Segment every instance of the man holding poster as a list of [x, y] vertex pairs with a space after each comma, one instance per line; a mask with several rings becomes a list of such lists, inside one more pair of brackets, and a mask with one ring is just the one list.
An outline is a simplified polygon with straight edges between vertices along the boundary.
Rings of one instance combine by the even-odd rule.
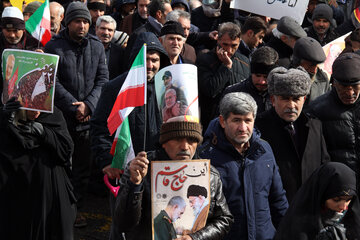
[[[149, 164], [151, 160], [189, 160], [197, 158], [196, 150], [198, 145], [202, 140], [200, 123], [195, 122], [175, 121], [165, 123], [161, 126], [160, 139], [161, 147], [152, 152], [140, 152], [128, 165], [120, 181], [120, 189], [116, 200], [115, 211], [113, 215], [113, 225], [118, 227], [119, 232], [126, 232], [126, 239], [130, 240], [135, 239], [140, 239], [144, 240], [151, 239], [152, 234], [151, 231], [151, 192], [149, 168]], [[226, 202], [222, 190], [222, 185], [219, 174], [215, 168], [210, 167], [210, 194], [209, 199], [211, 198], [208, 220], [205, 226], [196, 232], [181, 236], [177, 239], [185, 240], [198, 239], [222, 239], [230, 229], [233, 219]]]

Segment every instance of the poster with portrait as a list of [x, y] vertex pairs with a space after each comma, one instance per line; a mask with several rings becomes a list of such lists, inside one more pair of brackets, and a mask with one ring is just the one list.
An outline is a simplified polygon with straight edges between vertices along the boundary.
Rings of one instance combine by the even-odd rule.
[[175, 64], [161, 69], [155, 76], [155, 86], [158, 106], [164, 123], [175, 119], [179, 120], [182, 118], [186, 121], [190, 121], [199, 122], [198, 90], [197, 83], [197, 66], [190, 64]]
[[43, 112], [53, 112], [53, 107], [55, 87], [55, 78], [58, 64], [59, 56], [51, 54], [41, 53], [31, 51], [12, 49], [4, 49], [2, 56], [2, 67], [3, 85], [2, 102], [4, 103], [12, 97], [15, 97], [22, 105], [21, 109], [33, 110]]
[[173, 239], [197, 231], [205, 226], [210, 204], [210, 160], [204, 159], [199, 160], [175, 161], [174, 160], [164, 161], [151, 161], [151, 168], [152, 217], [152, 240]]
[[253, 0], [249, 1], [239, 0], [232, 0], [230, 4], [230, 8], [238, 9], [264, 16], [267, 16], [275, 19], [279, 19], [284, 16], [291, 16], [301, 25], [303, 21], [307, 8], [309, 0]]

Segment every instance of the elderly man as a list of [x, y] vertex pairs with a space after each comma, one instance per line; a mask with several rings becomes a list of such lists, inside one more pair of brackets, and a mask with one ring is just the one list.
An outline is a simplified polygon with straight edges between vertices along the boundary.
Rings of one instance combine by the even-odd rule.
[[218, 33], [217, 47], [211, 51], [201, 55], [197, 59], [196, 64], [198, 68], [199, 98], [199, 102], [201, 110], [201, 120], [204, 127], [206, 127], [209, 123], [216, 115], [217, 108], [223, 91], [227, 86], [243, 81], [250, 76], [249, 60], [244, 56], [236, 51], [240, 43], [240, 27], [235, 24], [227, 21], [219, 26]]
[[[333, 86], [332, 90], [315, 100], [310, 106], [310, 111], [322, 121], [324, 128], [324, 135], [327, 147], [332, 161], [341, 162], [347, 165], [359, 174], [360, 168], [359, 155], [360, 143], [356, 140], [360, 137], [359, 133], [360, 125], [358, 119], [360, 112], [359, 108], [360, 82], [360, 56], [355, 53], [344, 53], [336, 59], [332, 67], [332, 76]], [[358, 185], [358, 191], [360, 190]]]
[[305, 31], [306, 31], [308, 36], [313, 38], [319, 42], [321, 46], [323, 46], [339, 37], [339, 36], [334, 30], [334, 26], [332, 25], [336, 24], [334, 19], [333, 18], [333, 11], [331, 7], [329, 5], [325, 4], [318, 4], [314, 10], [312, 16], [312, 26], [306, 28]]
[[187, 199], [188, 197], [190, 207], [193, 208], [194, 213], [195, 217], [195, 220], [192, 226], [191, 232], [193, 233], [199, 230], [205, 226], [207, 217], [208, 215], [209, 209], [208, 204], [209, 206], [208, 194], [206, 188], [202, 186], [193, 184], [188, 187], [187, 194]]
[[267, 78], [268, 74], [273, 68], [277, 67], [278, 59], [278, 55], [276, 51], [270, 47], [264, 46], [254, 51], [251, 55], [251, 60], [250, 64], [251, 72], [251, 76], [244, 81], [240, 83], [235, 84], [226, 88], [224, 92], [224, 95], [231, 92], [245, 92], [249, 94], [253, 97], [257, 104], [257, 114], [261, 113], [271, 108], [271, 104], [269, 95], [267, 89], [268, 89]]
[[288, 68], [291, 62], [290, 59], [293, 53], [293, 50], [296, 40], [307, 35], [303, 28], [292, 18], [288, 16], [283, 16], [279, 21], [276, 28], [272, 30], [273, 35], [267, 44], [267, 46], [271, 47], [277, 51], [279, 55], [279, 66], [284, 66], [282, 67]]
[[280, 173], [288, 201], [291, 202], [297, 191], [315, 169], [325, 162], [329, 160], [325, 142], [322, 132], [322, 126], [321, 122], [302, 111], [305, 99], [310, 90], [311, 82], [310, 78], [306, 71], [302, 68], [288, 70], [282, 67], [279, 67], [272, 70], [268, 77], [268, 88], [273, 108], [260, 115], [255, 124], [261, 132], [261, 136], [264, 140], [268, 141], [274, 153], [276, 161], [279, 166]]
[[[148, 172], [150, 160], [189, 160], [197, 158], [196, 151], [198, 145], [202, 140], [200, 124], [195, 122], [175, 122], [164, 123], [161, 127], [160, 140], [160, 147], [153, 152], [148, 153], [144, 152], [140, 152], [128, 165], [120, 180], [120, 189], [116, 201], [115, 211], [113, 215], [113, 224], [121, 231], [126, 231], [126, 239], [140, 239], [144, 240], [151, 239], [151, 196], [150, 173]], [[181, 236], [179, 239], [185, 240], [198, 239], [222, 239], [230, 229], [233, 219], [225, 200], [222, 190], [222, 185], [219, 174], [211, 165], [210, 174], [210, 207], [206, 224], [205, 226], [196, 232]]]
[[253, 131], [257, 108], [256, 102], [249, 94], [240, 92], [230, 93], [225, 95], [220, 104], [220, 116], [211, 122], [205, 134], [205, 140], [201, 150], [201, 157], [211, 159], [211, 164], [219, 170], [223, 185], [224, 193], [230, 209], [235, 219], [233, 227], [225, 239], [272, 239], [275, 234], [275, 229], [286, 212], [288, 205], [276, 162], [271, 149], [268, 143], [260, 139], [260, 135], [257, 131]]
[[[67, 126], [75, 144], [74, 153], [72, 157], [72, 180], [76, 194], [79, 199], [78, 206], [80, 206], [86, 191], [91, 171], [92, 161], [89, 132], [90, 126], [89, 121], [95, 110], [101, 91], [102, 85], [108, 81], [108, 72], [104, 49], [98, 38], [88, 33], [88, 31], [91, 21], [90, 13], [84, 4], [80, 2], [73, 2], [68, 5], [65, 17], [66, 29], [55, 36], [47, 44], [45, 50], [49, 53], [55, 54], [60, 56], [58, 67], [55, 96], [55, 104], [62, 111], [67, 122]], [[82, 226], [86, 225], [85, 219], [79, 215], [75, 226]]]
[[161, 30], [159, 39], [167, 53], [169, 57], [171, 64], [178, 64], [185, 63], [183, 57], [180, 55], [184, 44], [186, 40], [184, 33], [184, 31], [180, 23], [172, 21], [167, 21], [164, 25]]
[[[35, 50], [39, 46], [39, 42], [28, 33], [25, 30], [25, 24], [23, 15], [19, 9], [15, 7], [6, 7], [3, 12], [1, 22], [0, 45], [0, 51], [1, 55], [5, 48], [28, 50]], [[3, 82], [3, 76], [4, 75], [0, 74], [0, 78], [1, 82], [0, 87], [0, 93], [2, 93], [6, 96], [3, 98], [7, 99], [8, 97], [7, 81]], [[1, 58], [0, 62], [3, 60]], [[3, 90], [4, 84], [5, 86]]]
[[122, 47], [117, 44], [112, 43], [116, 27], [116, 21], [112, 17], [108, 15], [103, 15], [105, 16], [101, 16], [97, 19], [96, 26], [96, 35], [100, 40], [104, 46], [105, 50], [106, 57], [106, 61], [108, 66], [109, 74], [109, 78], [110, 80], [118, 76], [122, 73], [126, 71], [124, 68], [125, 63], [124, 51], [125, 51]]
[[57, 34], [64, 28], [61, 23], [64, 17], [64, 9], [62, 5], [56, 2], [50, 2], [50, 14], [51, 20], [50, 18], [51, 24], [51, 29], [52, 35], [56, 35]]
[[326, 56], [319, 42], [314, 39], [310, 37], [305, 37], [299, 39], [295, 44], [294, 48], [292, 61], [291, 65], [294, 67], [300, 66], [304, 68], [311, 77], [311, 86], [310, 91], [306, 99], [305, 106], [317, 98], [330, 90], [329, 80], [327, 76], [318, 66], [318, 64], [322, 63], [326, 60]]

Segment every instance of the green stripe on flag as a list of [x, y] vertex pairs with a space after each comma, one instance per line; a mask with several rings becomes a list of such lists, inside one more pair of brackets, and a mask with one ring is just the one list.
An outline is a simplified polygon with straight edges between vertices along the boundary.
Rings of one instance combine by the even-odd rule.
[[42, 19], [44, 14], [44, 10], [46, 6], [48, 3], [46, 0], [32, 15], [26, 22], [25, 25], [26, 30], [31, 34], [35, 31], [38, 25], [40, 25]]
[[131, 137], [129, 124], [128, 117], [126, 117], [126, 119], [122, 122], [121, 127], [121, 129], [118, 138], [115, 149], [115, 151], [111, 166], [113, 168], [124, 169], [126, 162], [127, 157], [129, 153], [131, 145]]
[[145, 49], [144, 45], [140, 50], [135, 59], [131, 67], [131, 69], [142, 67], [145, 65], [144, 60], [144, 47]]

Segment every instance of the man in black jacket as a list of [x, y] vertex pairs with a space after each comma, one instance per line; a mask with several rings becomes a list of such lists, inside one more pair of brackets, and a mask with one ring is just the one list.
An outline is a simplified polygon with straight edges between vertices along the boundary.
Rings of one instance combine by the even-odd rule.
[[273, 108], [263, 113], [257, 118], [255, 123], [261, 133], [261, 137], [269, 143], [273, 151], [280, 173], [288, 201], [291, 202], [300, 186], [304, 183], [314, 170], [329, 159], [324, 138], [322, 134], [322, 126], [320, 121], [306, 114], [302, 111], [306, 96], [309, 92], [311, 83], [310, 78], [306, 71], [302, 68], [288, 70], [282, 67], [279, 67], [272, 70], [268, 77], [268, 90], [273, 106]]
[[[360, 92], [360, 56], [355, 53], [344, 53], [336, 59], [332, 67], [332, 76], [333, 86], [332, 90], [315, 100], [310, 106], [310, 112], [316, 116], [321, 120], [324, 127], [324, 135], [328, 151], [331, 157], [331, 161], [341, 162], [347, 165], [356, 172], [359, 180], [360, 163], [359, 159], [360, 147], [360, 126], [359, 122], [360, 106], [360, 102], [359, 98]], [[358, 185], [358, 191], [360, 190]]]
[[217, 107], [220, 101], [220, 99], [225, 88], [230, 85], [243, 81], [250, 76], [249, 60], [243, 55], [236, 51], [240, 43], [240, 27], [235, 24], [227, 21], [219, 26], [217, 45], [214, 49], [197, 57], [196, 65], [198, 66], [198, 77], [199, 101], [201, 112], [201, 122], [205, 129], [211, 120], [217, 116]]
[[[149, 164], [151, 160], [190, 160], [196, 157], [196, 152], [197, 146], [202, 140], [200, 124], [195, 122], [175, 122], [164, 123], [161, 127], [160, 140], [161, 147], [157, 148], [156, 151], [148, 153], [144, 152], [140, 152], [128, 165], [120, 181], [120, 189], [116, 200], [115, 209], [113, 216], [114, 225], [121, 231], [125, 232], [127, 240], [139, 239], [146, 240], [151, 239], [151, 192]], [[196, 232], [181, 236], [180, 239], [184, 240], [211, 239], [222, 239], [229, 230], [233, 222], [233, 218], [228, 208], [222, 189], [222, 185], [218, 171], [211, 166], [210, 175], [210, 194], [211, 201], [207, 221], [205, 226]]]
[[[94, 112], [101, 92], [102, 85], [108, 81], [108, 71], [105, 58], [104, 47], [97, 37], [87, 34], [91, 20], [90, 13], [84, 4], [80, 2], [73, 2], [68, 5], [65, 17], [65, 21], [67, 28], [54, 37], [47, 44], [45, 48], [46, 52], [59, 55], [59, 60], [56, 85], [55, 98], [55, 104], [64, 114], [69, 131], [73, 139], [75, 147], [72, 159], [73, 166], [72, 171], [72, 179], [77, 197], [81, 200], [85, 193], [91, 170], [92, 159], [91, 155], [90, 146], [89, 127], [90, 129], [89, 119]], [[83, 220], [81, 225], [86, 225]]]

